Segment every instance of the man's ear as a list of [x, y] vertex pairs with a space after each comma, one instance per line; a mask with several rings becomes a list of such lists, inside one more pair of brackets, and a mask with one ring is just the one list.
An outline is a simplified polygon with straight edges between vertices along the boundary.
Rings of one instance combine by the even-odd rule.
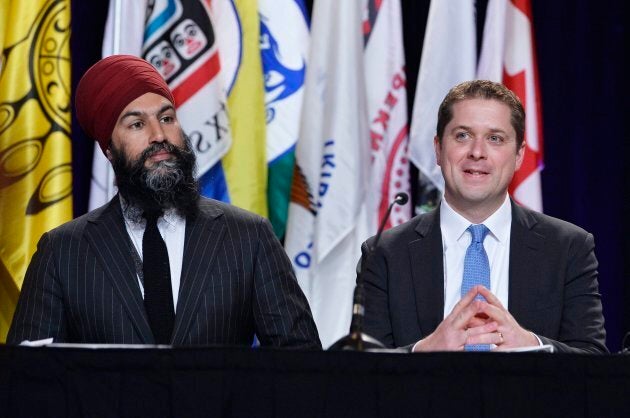
[[439, 139], [437, 135], [435, 136], [434, 137], [434, 146], [436, 157], [436, 161], [438, 166], [441, 166], [441, 147]]
[[526, 141], [523, 141], [521, 145], [517, 151], [515, 169], [515, 171], [519, 170], [522, 164], [526, 150]]

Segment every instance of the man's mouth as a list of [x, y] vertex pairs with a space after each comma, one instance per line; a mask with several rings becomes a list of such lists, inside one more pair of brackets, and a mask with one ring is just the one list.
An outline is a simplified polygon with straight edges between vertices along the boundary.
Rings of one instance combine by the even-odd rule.
[[479, 170], [467, 169], [463, 171], [466, 172], [464, 173], [474, 176], [483, 176], [489, 174], [488, 172]]
[[160, 150], [150, 155], [150, 159], [154, 161], [161, 161], [166, 159], [171, 158], [172, 154], [169, 151], [165, 150]]

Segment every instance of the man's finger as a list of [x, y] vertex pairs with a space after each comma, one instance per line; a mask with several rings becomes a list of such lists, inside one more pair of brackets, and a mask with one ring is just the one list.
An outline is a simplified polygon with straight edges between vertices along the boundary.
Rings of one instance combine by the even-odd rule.
[[469, 336], [466, 341], [466, 345], [489, 344], [493, 344], [499, 346], [504, 342], [503, 335], [499, 332], [488, 332], [485, 333], [474, 335]]
[[507, 311], [501, 306], [497, 306], [492, 304], [488, 302], [482, 302], [479, 307], [479, 312], [484, 314], [493, 320], [501, 324], [505, 324], [508, 318], [507, 315]]
[[480, 285], [475, 287], [474, 289], [477, 289], [477, 292], [485, 298], [489, 304], [500, 307], [500, 308], [505, 309], [499, 300], [490, 290], [483, 286]]
[[484, 313], [482, 317], [478, 314], [477, 314], [470, 319], [469, 323], [466, 324], [466, 327], [470, 328], [484, 325], [490, 322], [488, 316]]
[[484, 334], [496, 332], [498, 328], [498, 323], [494, 321], [493, 321], [482, 325], [481, 326], [471, 327], [467, 329], [467, 333], [468, 337]]
[[473, 287], [467, 294], [458, 301], [451, 312], [451, 315], [459, 315], [463, 309], [464, 309], [473, 302], [474, 299], [478, 292], [476, 291], [476, 287]]
[[471, 300], [469, 304], [464, 307], [453, 319], [452, 322], [453, 328], [458, 329], [465, 329], [470, 322], [480, 310], [480, 303], [483, 301], [475, 300]]

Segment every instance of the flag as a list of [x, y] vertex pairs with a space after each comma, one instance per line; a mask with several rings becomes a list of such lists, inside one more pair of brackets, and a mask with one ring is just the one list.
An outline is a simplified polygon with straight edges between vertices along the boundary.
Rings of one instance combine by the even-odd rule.
[[[197, 167], [204, 195], [222, 200], [229, 200], [221, 158], [226, 154], [231, 144], [226, 92], [221, 76], [221, 61], [207, 1], [195, 0], [158, 0], [150, 4], [143, 0], [132, 2], [120, 2], [121, 13], [115, 13], [114, 2], [111, 3], [104, 39], [103, 55], [107, 56], [114, 52], [140, 56], [152, 64], [165, 79], [173, 93], [180, 123], [190, 140], [197, 157]], [[90, 209], [100, 206], [110, 199], [116, 191], [113, 185], [113, 172], [110, 165], [99, 149], [95, 149]], [[117, 26], [119, 30], [119, 42], [114, 41]]]
[[[368, 0], [363, 26], [363, 31], [365, 46], [364, 64], [366, 76], [366, 87], [371, 156], [370, 185], [367, 198], [370, 234], [374, 234], [381, 223], [389, 204], [399, 192], [410, 193], [408, 147], [407, 103], [405, 67], [400, 0]], [[411, 202], [402, 206], [396, 205], [385, 225], [386, 229], [411, 219]]]
[[309, 28], [307, 12], [303, 0], [259, 0], [260, 26], [260, 45], [264, 75], [266, 116], [266, 145], [268, 169], [267, 194], [270, 220], [277, 236], [282, 238], [285, 233], [295, 156], [295, 145], [298, 138], [304, 88], [303, 87], [307, 64], [309, 40]]
[[299, 284], [307, 297], [324, 347], [331, 345], [338, 338], [348, 333], [351, 314], [352, 295], [356, 277], [355, 270], [360, 254], [360, 244], [368, 235], [367, 212], [365, 197], [368, 181], [369, 159], [369, 137], [366, 102], [362, 26], [364, 7], [360, 1], [317, 0], [313, 6], [310, 47], [299, 140], [296, 147], [296, 165], [292, 189], [285, 248], [295, 268]]
[[[212, 9], [218, 46], [221, 53], [223, 81], [228, 88], [227, 106], [232, 140], [231, 147], [221, 161], [227, 187], [228, 201], [232, 204], [267, 217], [267, 175], [265, 107], [263, 73], [259, 41], [260, 23], [256, 2], [245, 0], [212, 0]], [[203, 184], [212, 179], [202, 177]]]
[[444, 192], [444, 181], [439, 167], [436, 162], [433, 140], [436, 134], [437, 115], [438, 107], [450, 88], [461, 82], [475, 78], [476, 62], [476, 29], [474, 0], [457, 0], [441, 1], [433, 0], [430, 5], [413, 108], [410, 138], [410, 158], [420, 171], [438, 190]]
[[0, 46], [2, 53], [0, 64], [0, 266], [0, 340], [5, 341], [26, 269], [42, 234], [72, 218], [72, 179], [70, 130], [71, 126], [70, 55], [70, 0], [33, 0], [28, 2], [4, 0], [0, 9]]
[[517, 202], [537, 211], [542, 211], [542, 194], [540, 172], [543, 167], [542, 114], [541, 110], [532, 19], [531, 4], [529, 0], [490, 0], [488, 4], [480, 59], [477, 78], [501, 82], [519, 97], [527, 114], [525, 135], [526, 145], [524, 158], [521, 168], [516, 172], [509, 188], [510, 193]]
[[[102, 56], [106, 57], [115, 54], [127, 54], [137, 56], [141, 56], [145, 18], [147, 10], [147, 0], [123, 1], [112, 0], [109, 4], [108, 14], [104, 34], [102, 49]], [[112, 166], [99, 147], [95, 146], [93, 154], [92, 171], [89, 200], [88, 207], [90, 211], [106, 204], [116, 193], [115, 178]]]
[[203, 177], [224, 157], [230, 148], [231, 142], [225, 91], [220, 77], [221, 65], [219, 47], [211, 20], [208, 1], [194, 0], [156, 0], [147, 11], [147, 16], [142, 45], [142, 57], [153, 65], [165, 79], [173, 93], [180, 123], [190, 140], [196, 154], [198, 174]]

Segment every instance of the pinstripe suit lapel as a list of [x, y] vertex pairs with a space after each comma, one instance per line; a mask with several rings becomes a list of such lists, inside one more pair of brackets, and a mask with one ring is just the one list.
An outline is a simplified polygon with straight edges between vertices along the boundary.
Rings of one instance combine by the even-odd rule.
[[442, 242], [440, 226], [439, 208], [433, 212], [425, 215], [420, 220], [415, 230], [420, 237], [416, 240], [410, 242], [408, 246], [412, 269], [412, 280], [414, 288], [418, 318], [418, 322], [421, 326], [422, 336], [430, 334], [439, 324], [443, 320], [444, 298], [444, 276]]
[[173, 339], [173, 344], [181, 345], [185, 343], [189, 328], [201, 302], [201, 295], [211, 281], [211, 274], [215, 267], [214, 258], [222, 243], [223, 237], [227, 229], [223, 213], [220, 209], [213, 206], [203, 206], [195, 219], [187, 218], [186, 235], [184, 247], [184, 255]]
[[520, 323], [528, 311], [538, 304], [534, 290], [535, 282], [541, 279], [540, 255], [539, 250], [543, 246], [544, 237], [531, 230], [537, 222], [532, 215], [512, 201], [512, 220], [510, 244], [508, 309], [511, 313]]
[[107, 276], [111, 281], [113, 287], [118, 294], [121, 302], [126, 310], [137, 333], [146, 344], [154, 344], [154, 339], [146, 315], [144, 304], [137, 281], [136, 271], [128, 245], [128, 235], [124, 225], [118, 195], [102, 210], [91, 214], [85, 231], [86, 238]]

